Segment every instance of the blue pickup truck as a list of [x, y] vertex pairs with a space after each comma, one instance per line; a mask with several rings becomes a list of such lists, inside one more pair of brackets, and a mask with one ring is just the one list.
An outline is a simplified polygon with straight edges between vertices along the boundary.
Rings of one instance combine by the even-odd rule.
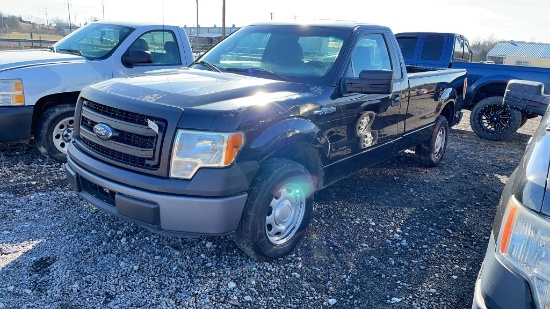
[[[471, 110], [470, 123], [474, 132], [484, 138], [492, 140], [501, 140], [511, 135], [530, 118], [537, 116], [536, 114], [508, 108], [502, 104], [504, 94], [508, 82], [513, 79], [537, 81], [550, 86], [550, 69], [544, 68], [478, 63], [471, 63], [471, 53], [468, 40], [460, 34], [448, 33], [412, 32], [396, 34], [396, 37], [402, 52], [406, 65], [439, 68], [467, 69], [468, 86], [461, 108]], [[456, 89], [462, 89], [458, 83]], [[550, 89], [547, 85], [546, 90]]]

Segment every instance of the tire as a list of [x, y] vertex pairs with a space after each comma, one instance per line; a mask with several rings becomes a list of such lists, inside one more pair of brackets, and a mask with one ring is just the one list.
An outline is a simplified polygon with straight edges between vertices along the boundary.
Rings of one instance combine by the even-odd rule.
[[40, 153], [47, 157], [60, 162], [66, 162], [66, 157], [68, 145], [73, 133], [75, 106], [73, 105], [64, 104], [55, 106], [47, 110], [41, 117], [35, 131], [35, 136], [37, 147]]
[[301, 240], [308, 225], [312, 214], [314, 195], [314, 187], [310, 174], [303, 166], [293, 161], [284, 159], [271, 159], [262, 165], [251, 184], [243, 214], [235, 235], [235, 240], [238, 247], [251, 257], [264, 261], [276, 259], [289, 254]]
[[434, 167], [439, 165], [442, 160], [447, 146], [448, 138], [449, 130], [450, 132], [448, 121], [444, 116], [439, 116], [436, 121], [436, 123], [431, 138], [427, 141], [423, 143], [416, 146], [416, 150], [415, 152], [420, 162], [420, 164], [426, 167]]
[[470, 123], [473, 131], [480, 137], [491, 140], [503, 140], [511, 135], [518, 130], [523, 119], [523, 114], [519, 111], [505, 107], [502, 103], [503, 98], [500, 96], [495, 96], [493, 97], [485, 98], [477, 103], [472, 110], [470, 119]]

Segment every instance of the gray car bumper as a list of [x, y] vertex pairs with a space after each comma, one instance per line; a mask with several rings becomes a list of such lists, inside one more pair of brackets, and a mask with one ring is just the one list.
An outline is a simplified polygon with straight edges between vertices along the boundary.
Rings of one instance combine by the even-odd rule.
[[496, 255], [496, 250], [494, 236], [491, 235], [484, 260], [476, 282], [472, 306], [473, 309], [498, 308], [509, 308], [520, 309], [535, 308], [529, 284], [523, 277], [506, 266]]
[[101, 209], [139, 224], [153, 231], [169, 235], [192, 237], [203, 235], [222, 235], [235, 231], [238, 226], [248, 195], [244, 193], [223, 197], [199, 197], [153, 192], [128, 186], [122, 183], [115, 182], [87, 171], [74, 162], [68, 156], [68, 162], [65, 166], [68, 179], [72, 187], [79, 193], [82, 198]]

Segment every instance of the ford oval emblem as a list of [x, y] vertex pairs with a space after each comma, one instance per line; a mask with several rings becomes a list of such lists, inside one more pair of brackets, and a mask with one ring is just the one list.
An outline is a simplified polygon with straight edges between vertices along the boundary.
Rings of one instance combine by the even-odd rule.
[[105, 140], [109, 140], [114, 134], [114, 130], [109, 126], [105, 124], [99, 123], [100, 124], [96, 124], [93, 128], [95, 135], [101, 139]]

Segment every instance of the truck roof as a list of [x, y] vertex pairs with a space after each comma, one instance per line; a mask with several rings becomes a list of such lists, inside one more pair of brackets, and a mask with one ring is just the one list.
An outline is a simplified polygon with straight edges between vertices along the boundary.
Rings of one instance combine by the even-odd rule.
[[421, 31], [417, 32], [401, 32], [396, 34], [396, 36], [411, 35], [423, 35], [432, 34], [447, 35], [460, 36], [465, 37], [464, 35], [457, 33], [439, 32], [424, 32]]
[[153, 22], [141, 22], [129, 21], [111, 20], [107, 20], [105, 21], [97, 21], [93, 23], [95, 24], [99, 24], [116, 25], [133, 27], [148, 26], [162, 27], [163, 26], [173, 26], [175, 25], [171, 25]]
[[347, 29], [345, 30], [353, 29], [357, 27], [366, 27], [370, 29], [389, 30], [389, 27], [372, 24], [361, 22], [354, 21], [332, 20], [305, 20], [301, 21], [277, 22], [263, 22], [253, 23], [249, 26], [272, 25], [285, 25], [289, 26], [302, 25], [307, 26], [326, 27], [342, 29]]

